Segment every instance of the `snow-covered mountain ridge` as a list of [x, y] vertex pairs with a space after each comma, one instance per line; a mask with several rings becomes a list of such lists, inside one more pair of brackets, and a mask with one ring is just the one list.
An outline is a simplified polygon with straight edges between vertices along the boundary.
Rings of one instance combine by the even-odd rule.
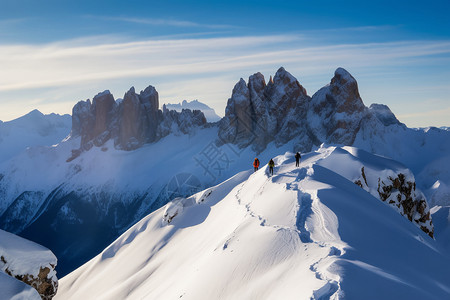
[[216, 186], [207, 189], [187, 198], [180, 198], [142, 219], [96, 257], [61, 280], [60, 291], [55, 299], [324, 299], [445, 299], [450, 297], [450, 259], [440, 245], [406, 219], [396, 212], [396, 208], [384, 203], [354, 183], [360, 176], [360, 166], [364, 164], [367, 181], [371, 187], [375, 174], [386, 176], [408, 172], [404, 167], [387, 159], [353, 148], [326, 147], [304, 155], [299, 168], [295, 167], [293, 152], [275, 157], [276, 166], [273, 176], [269, 176], [266, 166], [256, 172], [244, 171]]
[[[216, 125], [196, 125], [194, 113], [187, 111], [183, 114], [167, 110], [157, 110], [158, 94], [152, 86], [138, 94], [131, 88], [122, 100], [115, 100], [109, 92], [100, 93], [91, 101], [81, 101], [74, 108], [72, 132], [70, 137], [54, 147], [32, 147], [0, 165], [0, 227], [40, 243], [51, 249], [59, 259], [59, 274], [66, 274], [94, 256], [132, 225], [173, 198], [187, 196], [216, 184], [250, 167], [255, 155], [264, 163], [271, 158], [287, 151], [319, 149], [322, 142], [348, 144], [397, 160], [409, 168], [415, 176], [417, 188], [422, 190], [433, 205], [444, 204], [449, 198], [450, 175], [447, 167], [450, 162], [450, 131], [436, 129], [410, 129], [400, 123], [386, 106], [380, 105], [365, 107], [357, 89], [356, 80], [343, 69], [338, 69], [329, 84], [311, 97], [292, 75], [282, 68], [266, 86], [262, 75], [257, 73], [246, 83], [242, 80], [237, 84], [228, 103], [226, 117]], [[425, 207], [411, 200], [411, 208], [398, 207], [400, 212], [428, 228]], [[378, 190], [378, 184], [370, 186], [373, 192]], [[357, 176], [362, 177], [360, 165]], [[385, 177], [385, 184], [391, 182]], [[414, 217], [418, 210], [420, 217]], [[395, 189], [391, 194], [396, 197]]]
[[55, 114], [45, 115], [37, 110], [35, 110], [15, 120], [6, 122], [0, 122], [0, 163], [10, 159], [28, 147], [39, 146], [51, 146], [59, 143], [70, 133], [71, 127], [71, 116], [67, 115], [59, 115]]

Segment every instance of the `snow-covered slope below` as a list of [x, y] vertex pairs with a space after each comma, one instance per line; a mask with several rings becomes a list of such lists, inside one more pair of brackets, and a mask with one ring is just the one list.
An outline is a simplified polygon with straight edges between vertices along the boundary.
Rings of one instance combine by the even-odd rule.
[[431, 211], [433, 220], [433, 222], [435, 225], [435, 236], [437, 241], [439, 241], [442, 246], [446, 249], [447, 253], [450, 253], [450, 206], [434, 206]]
[[58, 143], [70, 133], [72, 123], [70, 115], [58, 115], [56, 114], [44, 115], [37, 110], [33, 110], [33, 111], [17, 119], [7, 122], [0, 122], [0, 163], [11, 158], [28, 147], [35, 146], [50, 146]]
[[17, 300], [41, 300], [40, 296], [36, 290], [30, 286], [0, 271], [0, 285], [1, 295], [2, 299]]
[[364, 165], [368, 175], [405, 172], [404, 168], [385, 159], [351, 148], [339, 148], [329, 147], [303, 155], [300, 167], [296, 169], [292, 152], [276, 157], [275, 175], [269, 176], [266, 166], [256, 172], [244, 171], [224, 182], [187, 198], [180, 198], [147, 216], [127, 231], [99, 255], [61, 280], [57, 299], [309, 299], [443, 299], [450, 298], [450, 259], [437, 243], [390, 206], [354, 183], [360, 176], [359, 163]]
[[[42, 296], [42, 299], [51, 299], [56, 293], [58, 286], [58, 281], [55, 270], [57, 260], [53, 253], [48, 249], [31, 241], [22, 238], [10, 233], [0, 230], [0, 287], [4, 284], [11, 285], [10, 289], [6, 289], [7, 293], [16, 294], [17, 299], [32, 299], [35, 294]], [[15, 281], [19, 280], [33, 287], [39, 293], [34, 293], [19, 283], [9, 280], [3, 275], [8, 274]], [[11, 294], [11, 298], [0, 298], [3, 299], [16, 299]], [[5, 297], [3, 288], [1, 297]]]

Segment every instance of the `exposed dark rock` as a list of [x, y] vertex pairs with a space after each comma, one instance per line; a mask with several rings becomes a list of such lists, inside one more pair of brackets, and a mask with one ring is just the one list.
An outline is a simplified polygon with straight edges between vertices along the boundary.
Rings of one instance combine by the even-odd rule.
[[362, 188], [363, 188], [363, 186], [361, 180], [356, 180], [354, 183]]
[[15, 277], [20, 280], [36, 289], [40, 295], [43, 300], [51, 300], [56, 294], [58, 286], [58, 282], [54, 282], [51, 278], [47, 278], [51, 270], [47, 267], [41, 268], [37, 277], [28, 274], [24, 275], [16, 275]]
[[364, 167], [361, 168], [361, 173], [363, 178], [366, 185], [367, 187], [368, 185], [366, 175], [364, 169]]
[[378, 189], [377, 189], [379, 196], [382, 201], [388, 201], [389, 204], [394, 205], [401, 209], [401, 214], [408, 218], [412, 222], [417, 223], [423, 231], [433, 238], [434, 232], [429, 207], [422, 193], [416, 193], [415, 188], [415, 182], [407, 181], [405, 175], [400, 173], [395, 177], [388, 177], [389, 182], [385, 183], [383, 180], [379, 179], [378, 184]]

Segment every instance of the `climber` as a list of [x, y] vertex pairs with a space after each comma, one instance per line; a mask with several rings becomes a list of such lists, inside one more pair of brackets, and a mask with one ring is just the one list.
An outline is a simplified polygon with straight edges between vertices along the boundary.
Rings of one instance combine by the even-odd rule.
[[269, 168], [269, 171], [272, 176], [273, 174], [273, 168], [275, 165], [273, 159], [271, 159], [268, 164]]
[[299, 164], [301, 156], [299, 152], [298, 151], [295, 155], [296, 163], [296, 167], [299, 167]]
[[260, 163], [258, 158], [255, 158], [254, 162], [253, 163], [254, 171], [256, 172], [258, 170]]

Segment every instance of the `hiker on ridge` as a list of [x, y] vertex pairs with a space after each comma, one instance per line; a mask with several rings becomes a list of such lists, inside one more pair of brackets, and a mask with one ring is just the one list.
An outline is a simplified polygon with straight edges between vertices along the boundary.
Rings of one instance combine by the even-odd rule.
[[258, 170], [260, 163], [258, 158], [255, 158], [254, 162], [253, 163], [254, 171], [256, 172]]
[[296, 163], [296, 167], [299, 167], [299, 164], [301, 156], [299, 152], [298, 151], [295, 155]]
[[275, 165], [273, 159], [271, 159], [268, 164], [269, 168], [269, 171], [272, 176], [273, 174], [273, 168]]

